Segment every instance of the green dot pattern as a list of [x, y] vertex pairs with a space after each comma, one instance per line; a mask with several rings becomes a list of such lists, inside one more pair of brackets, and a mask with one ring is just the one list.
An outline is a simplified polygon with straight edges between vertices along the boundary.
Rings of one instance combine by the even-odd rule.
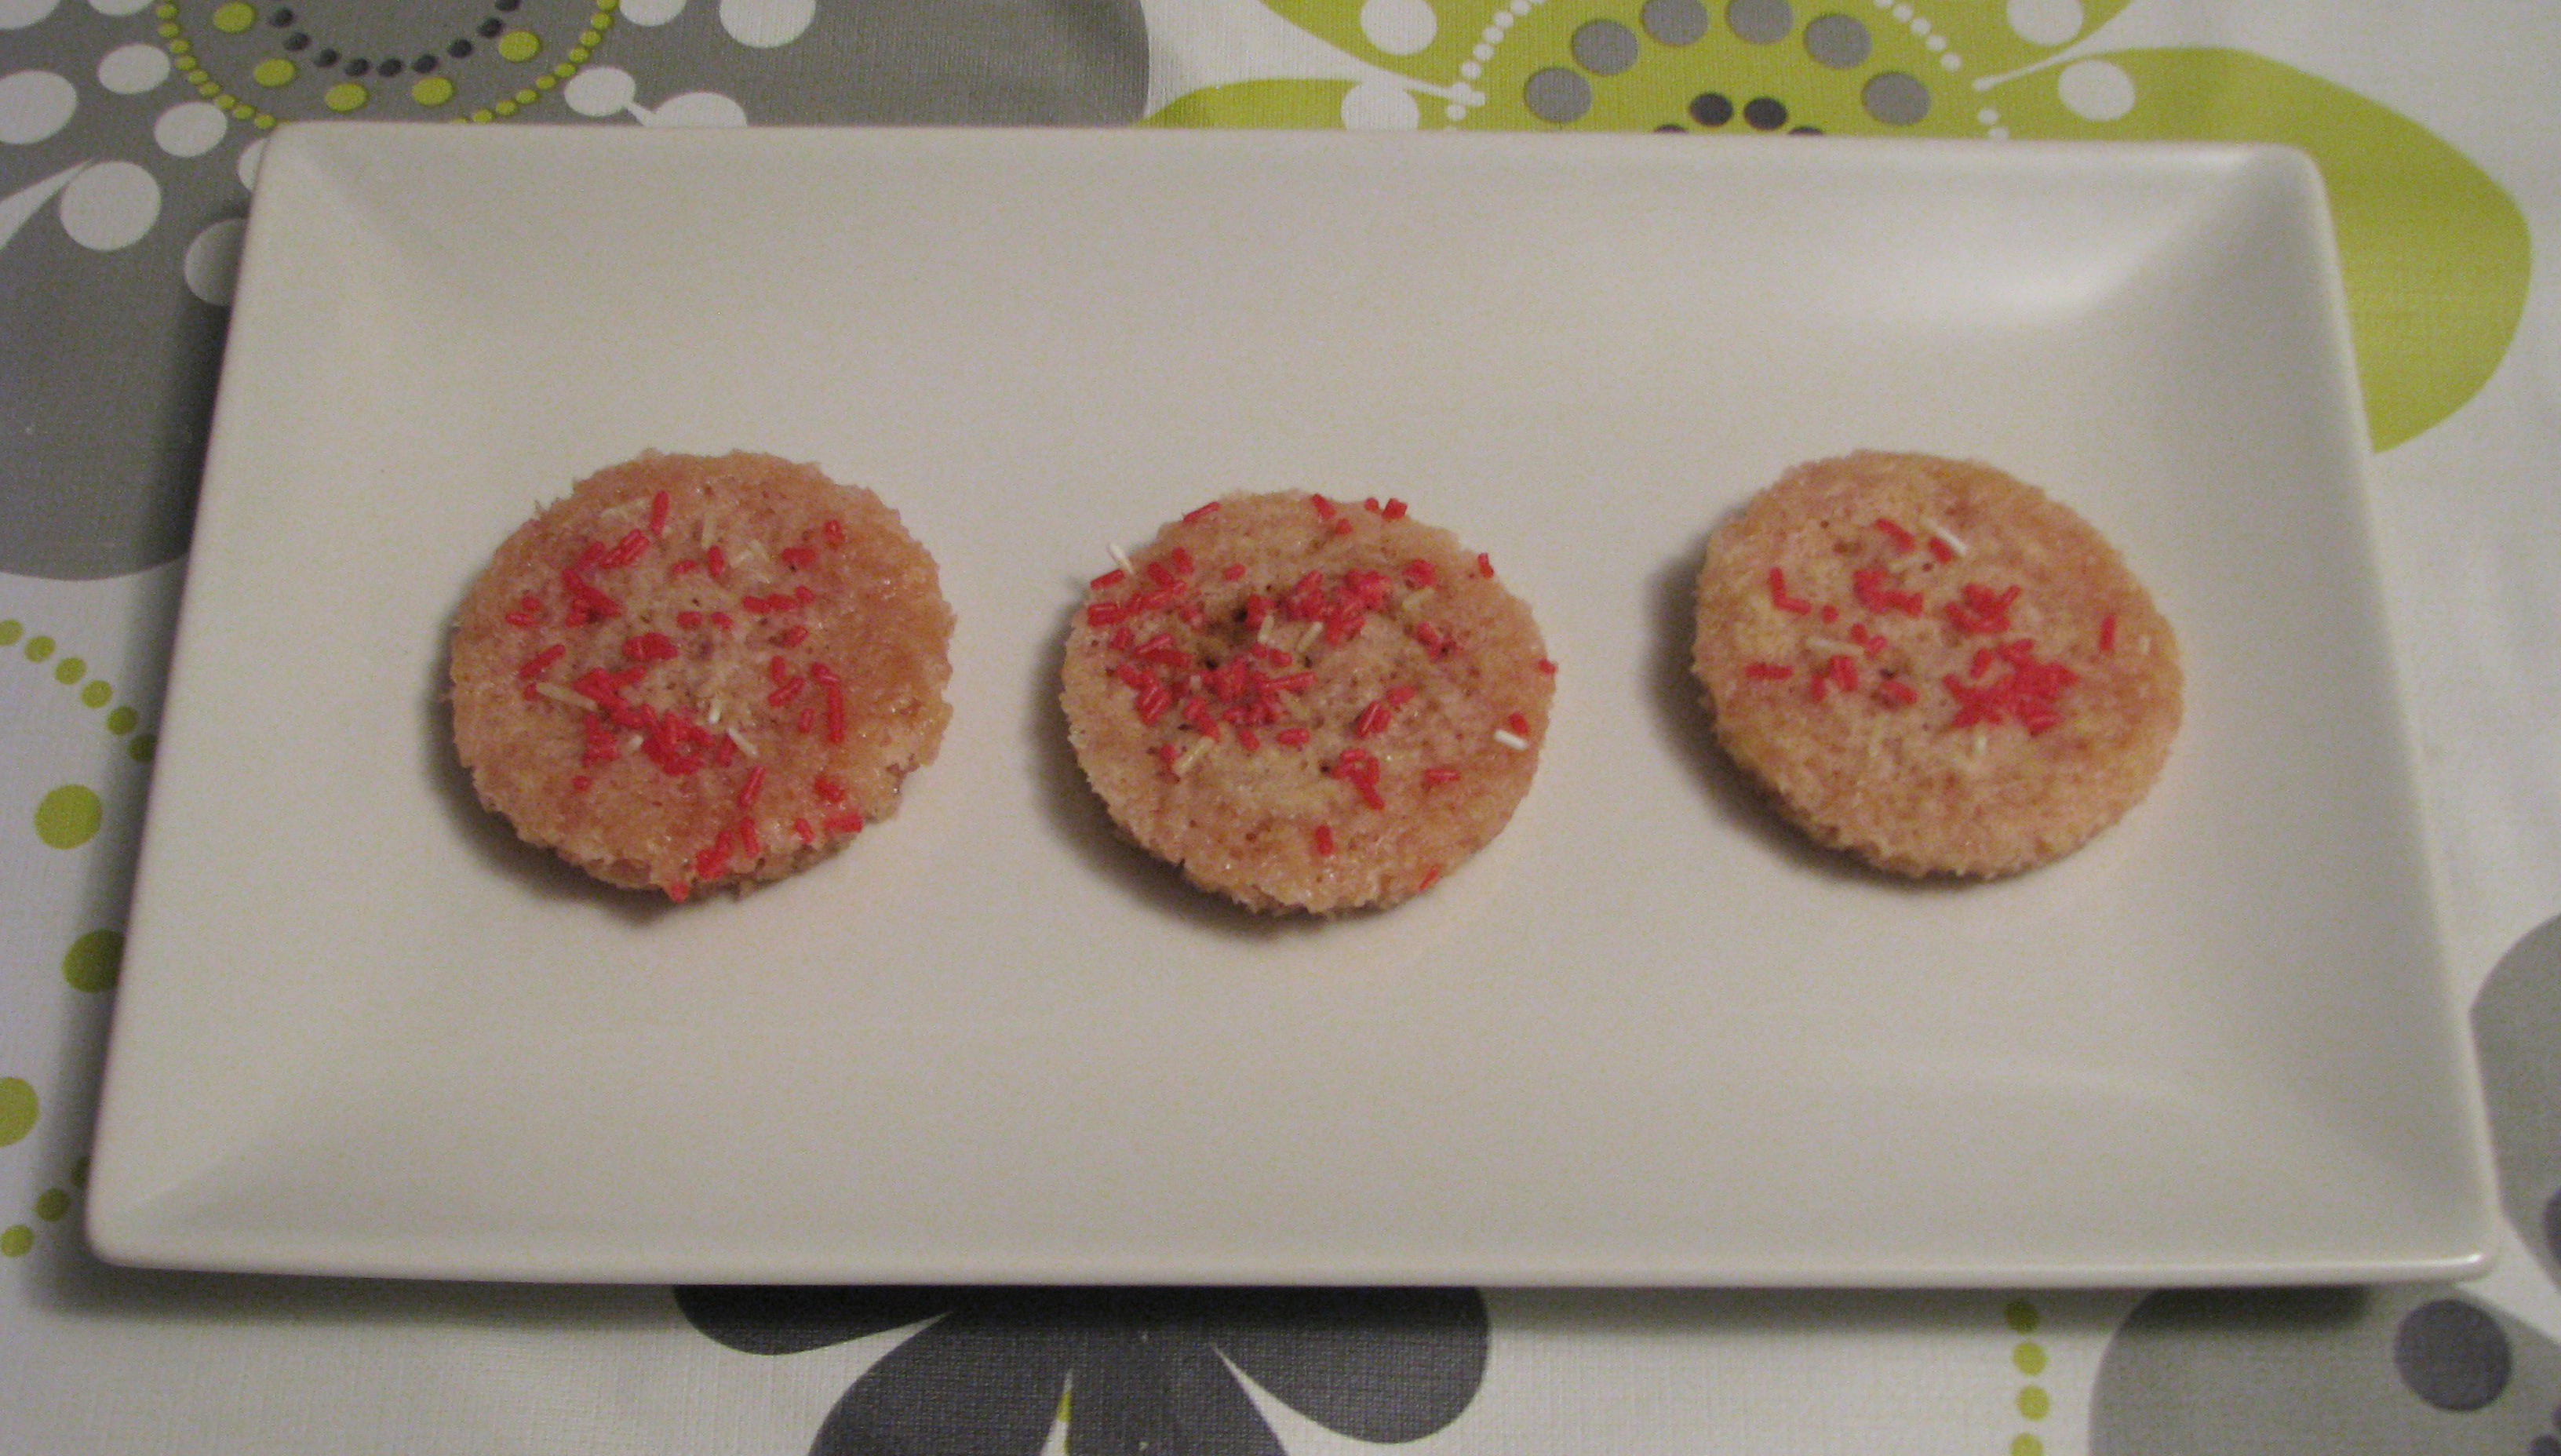
[[50, 636], [39, 635], [29, 638], [22, 651], [30, 662], [43, 662], [51, 657], [57, 645]]
[[2050, 1413], [2051, 1401], [2047, 1391], [2036, 1385], [2027, 1385], [2018, 1392], [2017, 1403], [2021, 1415], [2030, 1420], [2040, 1420]]
[[16, 1224], [0, 1230], [0, 1255], [12, 1258], [22, 1257], [32, 1249], [34, 1242], [34, 1229], [24, 1224]]
[[2043, 1374], [2047, 1364], [2047, 1356], [2042, 1347], [2034, 1342], [2020, 1342], [2012, 1352], [2012, 1363], [2020, 1373], [2030, 1377]]
[[124, 945], [124, 935], [113, 929], [91, 930], [77, 938], [64, 956], [62, 967], [65, 980], [74, 989], [89, 993], [101, 993], [112, 989], [117, 982]]
[[103, 805], [95, 791], [80, 784], [64, 784], [47, 793], [38, 805], [34, 820], [39, 838], [50, 847], [67, 850], [82, 846], [94, 836], [102, 822]]
[[0, 1146], [12, 1145], [24, 1139], [35, 1128], [40, 1112], [39, 1099], [33, 1086], [22, 1077], [0, 1077]]
[[0, 620], [0, 646], [12, 645], [18, 641], [25, 631], [24, 624], [14, 619]]
[[130, 732], [139, 723], [139, 714], [129, 706], [121, 706], [109, 713], [106, 720], [106, 727], [110, 732], [119, 736]]
[[2009, 1448], [2010, 1456], [2043, 1456], [2044, 1448], [2040, 1439], [2032, 1434], [2023, 1433], [2014, 1437]]
[[54, 675], [57, 682], [66, 685], [76, 684], [85, 676], [85, 664], [83, 659], [76, 657], [67, 657], [55, 666]]
[[93, 680], [84, 687], [80, 696], [84, 705], [92, 709], [101, 708], [112, 698], [112, 689], [106, 682]]
[[59, 1188], [51, 1188], [40, 1194], [35, 1202], [35, 1211], [38, 1217], [48, 1222], [60, 1220], [70, 1212], [72, 1201], [69, 1191]]
[[2013, 1332], [2023, 1335], [2031, 1333], [2039, 1326], [2039, 1315], [2034, 1305], [2025, 1299], [2018, 1299], [2010, 1302], [2004, 1309], [2004, 1321]]

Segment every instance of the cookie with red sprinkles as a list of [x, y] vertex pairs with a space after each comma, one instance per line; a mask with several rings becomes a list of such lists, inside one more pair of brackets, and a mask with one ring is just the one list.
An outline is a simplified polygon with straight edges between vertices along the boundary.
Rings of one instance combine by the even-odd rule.
[[2162, 767], [2182, 717], [2182, 675], [2174, 634], [2145, 589], [2101, 533], [2068, 508], [1991, 466], [1922, 454], [1867, 451], [1796, 466], [1712, 533], [1699, 580], [1694, 665], [1721, 744], [1812, 838], [1902, 876], [2002, 877], [2045, 864], [2078, 848], [2142, 800]]
[[1420, 892], [1498, 835], [1530, 786], [1546, 731], [1555, 671], [1528, 608], [1499, 581], [1489, 558], [1410, 516], [1403, 501], [1348, 501], [1296, 492], [1227, 496], [1188, 513], [1093, 582], [1064, 649], [1063, 701], [1076, 758], [1119, 829], [1198, 885], [1261, 911], [1332, 912], [1393, 904]]
[[499, 549], [463, 603], [451, 635], [453, 741], [482, 801], [519, 833], [612, 886], [659, 890], [677, 901], [716, 886], [743, 889], [797, 873], [896, 810], [904, 776], [933, 759], [947, 722], [948, 641], [953, 623], [933, 559], [871, 491], [836, 484], [814, 467], [751, 452], [709, 457], [650, 452], [593, 474], [516, 531]]

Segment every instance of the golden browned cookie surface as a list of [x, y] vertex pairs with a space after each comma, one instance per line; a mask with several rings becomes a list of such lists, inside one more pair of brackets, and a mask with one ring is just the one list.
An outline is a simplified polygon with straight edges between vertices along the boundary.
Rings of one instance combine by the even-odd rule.
[[1413, 521], [1400, 501], [1347, 502], [1301, 493], [1226, 496], [1167, 525], [1151, 543], [1094, 582], [1066, 643], [1062, 698], [1080, 766], [1123, 832], [1199, 885], [1260, 910], [1333, 911], [1395, 903], [1427, 888], [1498, 834], [1531, 784], [1546, 731], [1554, 672], [1528, 608], [1498, 581], [1489, 559], [1465, 550], [1449, 532]]
[[2118, 820], [2150, 789], [2180, 723], [2182, 679], [2173, 633], [2140, 583], [2097, 530], [2043, 493], [1986, 465], [1923, 455], [1867, 451], [1795, 467], [1713, 533], [1700, 576], [1694, 663], [1720, 742], [1813, 838], [1898, 874], [1993, 877], [2019, 872], [2066, 854]]
[[454, 742], [481, 799], [529, 842], [549, 848], [606, 883], [686, 897], [696, 890], [775, 880], [808, 866], [896, 808], [903, 777], [933, 758], [947, 721], [949, 613], [933, 560], [871, 491], [836, 485], [813, 467], [745, 451], [717, 457], [649, 453], [596, 473], [519, 529], [500, 548], [459, 610], [450, 645]]

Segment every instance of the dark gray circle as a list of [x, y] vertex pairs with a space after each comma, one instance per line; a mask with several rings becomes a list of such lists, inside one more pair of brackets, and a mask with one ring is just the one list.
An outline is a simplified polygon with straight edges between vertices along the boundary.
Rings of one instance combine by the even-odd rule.
[[2394, 1364], [2405, 1384], [2422, 1399], [2443, 1410], [2473, 1411], [2490, 1404], [2506, 1389], [2513, 1368], [2509, 1343], [2493, 1318], [2476, 1306], [2454, 1299], [2437, 1299], [2410, 1311], [2400, 1322], [2393, 1343]]
[[1727, 9], [1727, 24], [1739, 38], [1754, 44], [1770, 44], [1784, 39], [1793, 28], [1793, 10], [1786, 0], [1731, 0]]
[[1524, 101], [1531, 112], [1544, 120], [1561, 125], [1577, 120], [1589, 111], [1593, 98], [1590, 83], [1578, 73], [1562, 67], [1550, 67], [1533, 74], [1524, 84]]
[[1866, 27], [1853, 17], [1836, 12], [1815, 18], [1806, 26], [1802, 40], [1808, 55], [1819, 64], [1832, 69], [1848, 69], [1863, 63], [1870, 53], [1872, 42]]
[[1660, 44], [1677, 47], [1688, 46], [1703, 38], [1709, 29], [1710, 21], [1701, 0], [1647, 0], [1640, 13], [1640, 21], [1647, 34]]
[[1931, 95], [1926, 85], [1913, 76], [1899, 72], [1884, 72], [1872, 77], [1862, 88], [1861, 99], [1866, 111], [1879, 122], [1900, 126], [1916, 124], [1927, 116], [1931, 103]]
[[1605, 19], [1588, 22], [1572, 33], [1571, 48], [1575, 59], [1584, 69], [1600, 75], [1617, 75], [1632, 67], [1638, 59], [1639, 44], [1633, 32], [1620, 22]]

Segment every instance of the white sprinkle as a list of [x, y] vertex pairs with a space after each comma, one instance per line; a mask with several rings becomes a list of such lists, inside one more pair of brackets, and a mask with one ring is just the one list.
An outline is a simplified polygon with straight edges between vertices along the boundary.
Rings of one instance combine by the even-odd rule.
[[741, 752], [751, 758], [758, 757], [757, 751], [749, 740], [742, 733], [739, 728], [734, 725], [726, 728], [726, 735]]
[[549, 682], [537, 681], [533, 685], [537, 693], [545, 697], [570, 706], [584, 708], [592, 706], [592, 701], [584, 696]]
[[1171, 765], [1171, 773], [1179, 779], [1213, 746], [1212, 740], [1202, 736]]
[[1110, 546], [1110, 554], [1120, 569], [1126, 572], [1135, 572], [1130, 559], [1119, 545], [1115, 543]]
[[1496, 728], [1492, 735], [1497, 744], [1516, 751], [1525, 750], [1531, 745], [1527, 739], [1504, 728]]
[[725, 702], [716, 699], [712, 702], [706, 715], [706, 725], [716, 726], [720, 724], [725, 712]]
[[1930, 535], [1946, 544], [1958, 556], [1967, 555], [1968, 550], [1966, 544], [1948, 529], [1924, 518], [1923, 523]]
[[1809, 637], [1806, 644], [1829, 656], [1835, 655], [1857, 657], [1862, 650], [1852, 644], [1825, 637]]

